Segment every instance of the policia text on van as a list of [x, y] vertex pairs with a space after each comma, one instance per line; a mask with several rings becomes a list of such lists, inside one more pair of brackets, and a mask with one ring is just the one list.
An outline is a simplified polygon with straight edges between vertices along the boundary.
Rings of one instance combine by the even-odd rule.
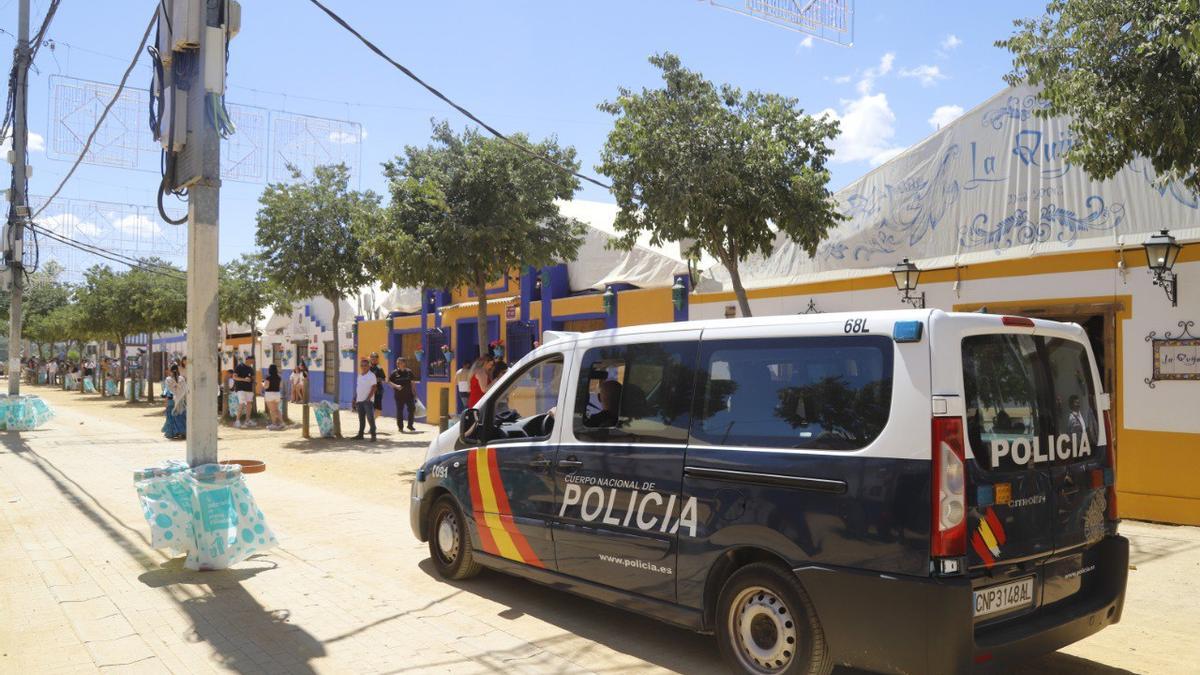
[[444, 578], [462, 579], [486, 567], [573, 589], [580, 594], [715, 635], [733, 669], [758, 673], [822, 673], [840, 663], [879, 671], [941, 673], [983, 669], [1057, 649], [1121, 619], [1129, 544], [1118, 535], [1107, 395], [1098, 390], [1094, 356], [1078, 325], [935, 310], [749, 319], [639, 327], [579, 335], [547, 335], [547, 343], [517, 364], [459, 424], [436, 439], [413, 484], [412, 526]]

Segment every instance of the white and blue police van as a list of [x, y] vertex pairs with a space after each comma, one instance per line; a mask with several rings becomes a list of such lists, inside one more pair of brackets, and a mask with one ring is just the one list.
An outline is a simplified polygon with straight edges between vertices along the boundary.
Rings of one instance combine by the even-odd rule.
[[1102, 391], [1093, 352], [1080, 325], [1009, 316], [908, 310], [673, 323], [576, 334], [552, 334], [489, 389], [482, 400], [432, 443], [412, 485], [411, 524], [442, 578], [466, 579], [484, 567], [527, 578], [714, 636], [733, 671], [753, 673], [828, 673], [837, 663], [882, 672], [945, 673], [994, 669], [1068, 645], [1120, 620], [1126, 585], [1129, 542], [1118, 534], [1108, 394]]

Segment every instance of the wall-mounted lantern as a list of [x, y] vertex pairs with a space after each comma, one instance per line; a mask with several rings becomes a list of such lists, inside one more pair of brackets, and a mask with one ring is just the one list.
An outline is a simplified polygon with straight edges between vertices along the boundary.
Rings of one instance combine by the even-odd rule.
[[1162, 287], [1173, 307], [1177, 306], [1178, 296], [1177, 276], [1172, 270], [1182, 248], [1170, 234], [1168, 230], [1164, 229], [1152, 236], [1143, 244], [1147, 257], [1148, 266], [1153, 275], [1153, 284]]
[[687, 294], [687, 289], [681, 277], [676, 277], [672, 289], [672, 300], [675, 311], [681, 311], [685, 303]]
[[611, 316], [615, 313], [616, 307], [615, 301], [616, 299], [616, 295], [611, 286], [606, 288], [606, 289], [602, 296], [602, 304], [603, 310], [606, 315]]
[[915, 294], [921, 270], [907, 258], [905, 258], [891, 270], [898, 290], [903, 292], [902, 301], [909, 304], [918, 309], [925, 309], [925, 293]]

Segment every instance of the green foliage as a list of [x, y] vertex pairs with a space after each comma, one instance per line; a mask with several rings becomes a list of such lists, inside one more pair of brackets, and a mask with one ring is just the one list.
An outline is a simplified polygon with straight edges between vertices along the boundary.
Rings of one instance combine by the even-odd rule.
[[117, 273], [106, 265], [95, 265], [85, 271], [83, 284], [76, 290], [76, 298], [83, 315], [87, 333], [78, 337], [82, 339], [103, 339], [123, 343], [125, 337], [138, 330], [131, 326], [130, 318], [132, 314], [127, 273]]
[[267, 278], [265, 264], [262, 258], [256, 254], [244, 254], [239, 258], [221, 266], [219, 272], [219, 310], [220, 320], [224, 322], [255, 323], [263, 318], [263, 310], [272, 305], [277, 294]]
[[624, 235], [618, 242], [627, 249], [646, 231], [655, 246], [674, 241], [694, 241], [689, 254], [709, 253], [728, 268], [744, 314], [749, 312], [737, 265], [753, 253], [770, 254], [779, 231], [796, 240], [811, 256], [829, 228], [841, 220], [827, 187], [830, 176], [825, 166], [832, 152], [828, 144], [838, 133], [838, 122], [806, 115], [794, 98], [756, 91], [744, 92], [728, 84], [719, 86], [682, 66], [678, 57], [670, 53], [651, 57], [650, 62], [661, 70], [665, 87], [634, 92], [621, 87], [616, 100], [603, 103], [598, 108], [617, 117], [601, 155], [598, 170], [612, 179], [613, 191], [620, 209], [614, 227]]
[[379, 197], [370, 191], [362, 192], [349, 190], [349, 171], [345, 165], [315, 167], [313, 177], [305, 181], [299, 171], [293, 169], [294, 182], [269, 184], [261, 196], [257, 220], [256, 241], [261, 250], [264, 277], [281, 291], [281, 301], [289, 303], [320, 295], [335, 302], [347, 294], [356, 292], [371, 281], [363, 266], [364, 251], [351, 230], [352, 223], [375, 217], [379, 209]]
[[52, 345], [67, 338], [62, 332], [63, 326], [60, 322], [50, 319], [56, 310], [68, 304], [71, 298], [71, 287], [60, 280], [63, 269], [61, 265], [52, 259], [30, 275], [25, 284], [22, 312], [22, 336], [41, 345]]
[[[434, 126], [432, 143], [424, 148], [406, 146], [403, 155], [383, 164], [392, 201], [381, 217], [362, 220], [358, 231], [364, 241], [368, 266], [385, 286], [445, 288], [470, 287], [479, 297], [478, 316], [486, 316], [486, 284], [519, 267], [546, 265], [575, 258], [585, 231], [583, 224], [561, 215], [555, 200], [570, 199], [580, 185], [573, 175], [531, 157], [501, 140], [484, 136], [470, 128], [457, 135], [444, 121]], [[573, 147], [560, 147], [553, 137], [534, 144], [523, 134], [512, 137], [555, 164], [577, 170], [579, 166]], [[486, 345], [486, 320], [480, 320], [480, 345]]]
[[1191, 190], [1200, 190], [1200, 59], [1200, 4], [1195, 0], [1051, 0], [1044, 16], [1015, 21], [1016, 33], [996, 44], [1014, 53], [1013, 69], [1005, 78], [1011, 85], [1024, 81], [1041, 88], [1048, 107], [1036, 112], [1043, 117], [1068, 115], [1074, 118], [1070, 128], [1075, 138], [1066, 158], [1098, 180], [1108, 179], [1137, 156], [1145, 156], [1164, 180], [1182, 180]]
[[174, 270], [180, 276], [171, 276], [155, 273], [142, 268], [134, 268], [125, 273], [125, 291], [129, 294], [131, 323], [137, 327], [136, 332], [147, 333], [164, 332], [182, 329], [186, 324], [187, 296], [187, 284], [183, 271], [163, 260], [155, 258], [141, 260], [145, 268]]
[[[261, 196], [257, 219], [256, 242], [261, 249], [262, 273], [270, 286], [278, 291], [273, 297], [276, 306], [289, 306], [297, 301], [321, 295], [332, 303], [335, 350], [340, 352], [340, 301], [345, 295], [356, 292], [371, 281], [364, 266], [365, 251], [352, 230], [359, 222], [378, 218], [380, 198], [372, 192], [360, 192], [349, 189], [349, 171], [345, 165], [315, 167], [312, 178], [304, 181], [300, 172], [292, 167], [293, 183], [270, 183]], [[340, 378], [334, 378], [334, 400], [340, 400]], [[340, 417], [335, 415], [335, 433], [340, 434]]]

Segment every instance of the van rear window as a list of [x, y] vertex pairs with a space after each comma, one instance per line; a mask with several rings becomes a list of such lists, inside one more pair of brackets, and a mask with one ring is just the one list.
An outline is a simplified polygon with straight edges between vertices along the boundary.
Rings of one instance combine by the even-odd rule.
[[990, 334], [964, 337], [962, 347], [968, 440], [977, 462], [988, 469], [1014, 469], [1055, 462], [1068, 462], [1094, 457], [1099, 438], [1099, 424], [1090, 364], [1086, 349], [1078, 342], [1059, 338], [1011, 334]]
[[865, 447], [879, 435], [888, 420], [892, 393], [893, 347], [891, 340], [883, 336], [848, 336], [842, 337], [786, 338], [703, 341], [697, 392], [697, 404], [691, 430], [692, 441], [718, 445], [815, 449], [853, 450]]

